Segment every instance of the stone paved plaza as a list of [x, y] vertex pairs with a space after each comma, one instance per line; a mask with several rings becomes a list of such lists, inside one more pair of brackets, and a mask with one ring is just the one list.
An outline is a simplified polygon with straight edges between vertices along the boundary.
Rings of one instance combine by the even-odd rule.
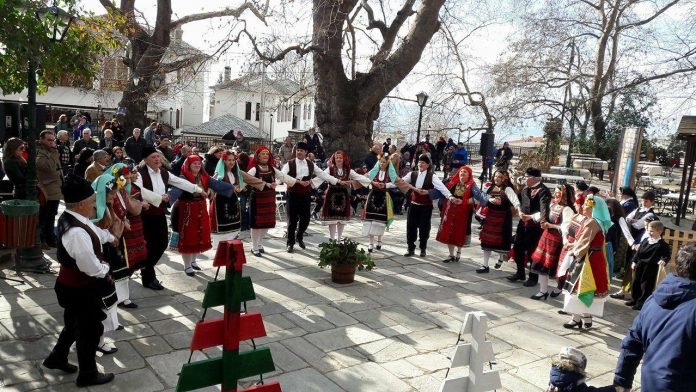
[[[439, 391], [464, 315], [470, 311], [484, 311], [490, 318], [488, 336], [493, 343], [504, 391], [541, 391], [547, 384], [551, 356], [567, 345], [579, 347], [587, 356], [590, 385], [610, 385], [620, 343], [635, 313], [618, 301], [608, 300], [604, 319], [597, 319], [590, 331], [565, 330], [561, 325], [568, 317], [557, 314], [562, 297], [537, 302], [528, 298], [537, 290], [510, 283], [504, 278], [513, 270], [512, 262], [484, 276], [474, 272], [482, 255], [477, 241], [464, 251], [462, 263], [443, 264], [447, 247], [430, 239], [428, 258], [405, 258], [405, 216], [398, 216], [381, 250], [374, 253], [377, 269], [358, 273], [354, 284], [338, 285], [331, 282], [330, 271], [317, 268], [318, 244], [326, 239], [327, 228], [312, 223], [306, 249], [286, 254], [282, 237], [285, 222], [271, 232], [263, 259], [252, 256], [246, 241], [247, 261], [244, 272], [253, 279], [257, 299], [248, 303], [248, 311], [261, 311], [269, 337], [257, 340], [257, 344], [270, 347], [277, 371], [266, 375], [265, 380], [279, 380], [285, 392], [384, 391]], [[133, 311], [119, 309], [119, 318], [126, 329], [106, 334], [120, 350], [113, 356], [98, 355], [98, 363], [105, 371], [117, 373], [114, 383], [89, 390], [148, 391], [172, 390], [176, 386], [178, 370], [188, 361], [192, 330], [202, 313], [201, 300], [206, 283], [214, 277], [213, 250], [205, 253], [203, 273], [194, 278], [184, 275], [180, 256], [168, 251], [158, 265], [159, 276], [168, 290], [158, 292], [142, 288], [138, 278], [131, 281], [132, 298], [141, 306]], [[74, 376], [42, 368], [41, 363], [57, 339], [63, 318], [53, 290], [55, 275], [26, 274], [22, 285], [0, 279], [0, 390], [75, 390]], [[361, 226], [358, 221], [347, 226], [345, 235], [357, 239]], [[221, 353], [217, 348], [193, 355], [194, 360]], [[2, 263], [3, 274], [14, 276], [10, 262]], [[210, 310], [206, 318], [219, 317], [222, 313]], [[77, 363], [73, 348], [70, 361]], [[59, 267], [52, 252], [55, 270]]]

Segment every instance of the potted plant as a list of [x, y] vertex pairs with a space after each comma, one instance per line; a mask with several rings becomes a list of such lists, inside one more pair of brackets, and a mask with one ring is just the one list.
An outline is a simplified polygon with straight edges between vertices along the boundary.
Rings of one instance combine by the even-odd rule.
[[332, 239], [327, 242], [320, 244], [319, 267], [323, 268], [327, 266], [331, 266], [332, 276], [332, 281], [336, 283], [353, 283], [356, 270], [370, 270], [376, 265], [368, 253], [362, 248], [358, 250], [358, 243], [346, 238], [342, 240], [338, 241]]

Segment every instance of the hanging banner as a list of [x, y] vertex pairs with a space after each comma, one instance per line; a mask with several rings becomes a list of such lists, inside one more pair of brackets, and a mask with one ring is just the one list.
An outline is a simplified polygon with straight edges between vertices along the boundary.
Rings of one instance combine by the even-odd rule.
[[643, 128], [635, 127], [630, 128], [625, 128], [620, 141], [619, 148], [615, 162], [615, 170], [614, 177], [611, 188], [611, 192], [618, 193], [620, 187], [629, 187], [635, 190], [636, 176], [636, 172], [643, 135]]

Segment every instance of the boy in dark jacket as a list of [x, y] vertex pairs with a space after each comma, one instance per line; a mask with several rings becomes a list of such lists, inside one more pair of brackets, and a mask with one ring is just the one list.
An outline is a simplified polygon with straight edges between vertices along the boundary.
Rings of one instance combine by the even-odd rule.
[[561, 349], [560, 353], [553, 357], [549, 384], [547, 392], [614, 392], [617, 390], [614, 386], [596, 387], [588, 386], [585, 382], [586, 376], [585, 369], [587, 364], [587, 360], [584, 354], [580, 351], [572, 347], [565, 347]]
[[647, 299], [652, 293], [654, 289], [658, 272], [660, 266], [664, 266], [669, 261], [671, 254], [671, 250], [668, 244], [661, 237], [664, 230], [664, 224], [658, 220], [654, 220], [649, 223], [646, 229], [648, 236], [641, 241], [638, 249], [633, 258], [631, 267], [633, 271], [633, 280], [631, 284], [631, 292], [632, 300], [625, 303], [627, 306], [631, 306], [635, 310], [640, 310]]
[[641, 375], [641, 391], [696, 392], [696, 377], [694, 377], [694, 364], [696, 362], [696, 290], [696, 243], [683, 246], [679, 251], [676, 261], [676, 275], [669, 274], [647, 301], [633, 323], [622, 343], [613, 384], [627, 389], [631, 388], [638, 365], [643, 360]]

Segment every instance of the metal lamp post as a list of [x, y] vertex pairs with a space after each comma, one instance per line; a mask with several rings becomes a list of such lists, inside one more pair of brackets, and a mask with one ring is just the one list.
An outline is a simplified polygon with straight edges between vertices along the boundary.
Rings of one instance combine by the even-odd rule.
[[173, 116], [172, 118], [173, 113], [173, 109], [171, 106], [169, 109], [169, 124], [171, 129], [173, 130], [174, 128], [172, 124], [172, 122]]
[[574, 132], [574, 128], [577, 109], [579, 104], [579, 100], [575, 100], [571, 101], [571, 107], [570, 130], [570, 135], [569, 140], [568, 151], [566, 159], [566, 167], [569, 168], [571, 167], [571, 155], [575, 136]]
[[[416, 142], [416, 146], [420, 141], [420, 136], [422, 119], [423, 109], [427, 102], [428, 96], [425, 92], [421, 92], [416, 95], [418, 105], [420, 106], [419, 116], [417, 129]], [[412, 166], [414, 166], [417, 161], [417, 157], [414, 156]]]
[[[37, 83], [36, 74], [38, 63], [37, 59], [30, 57], [27, 64], [28, 90], [28, 128], [25, 137], [28, 149], [28, 154], [26, 188], [26, 196], [28, 200], [37, 201], [36, 153], [36, 141], [38, 137], [36, 126], [37, 119], [36, 98]], [[37, 10], [35, 15], [37, 19], [46, 29], [47, 36], [51, 42], [61, 42], [64, 38], [75, 17], [58, 7], [55, 1], [51, 7], [44, 7]], [[47, 269], [43, 259], [43, 253], [39, 244], [35, 240], [35, 247], [18, 250], [17, 255], [16, 267], [18, 270], [43, 272]]]
[[273, 129], [272, 131], [273, 125], [273, 117], [274, 117], [273, 113], [270, 113], [270, 118], [269, 137], [269, 145], [272, 146], [273, 144]]

